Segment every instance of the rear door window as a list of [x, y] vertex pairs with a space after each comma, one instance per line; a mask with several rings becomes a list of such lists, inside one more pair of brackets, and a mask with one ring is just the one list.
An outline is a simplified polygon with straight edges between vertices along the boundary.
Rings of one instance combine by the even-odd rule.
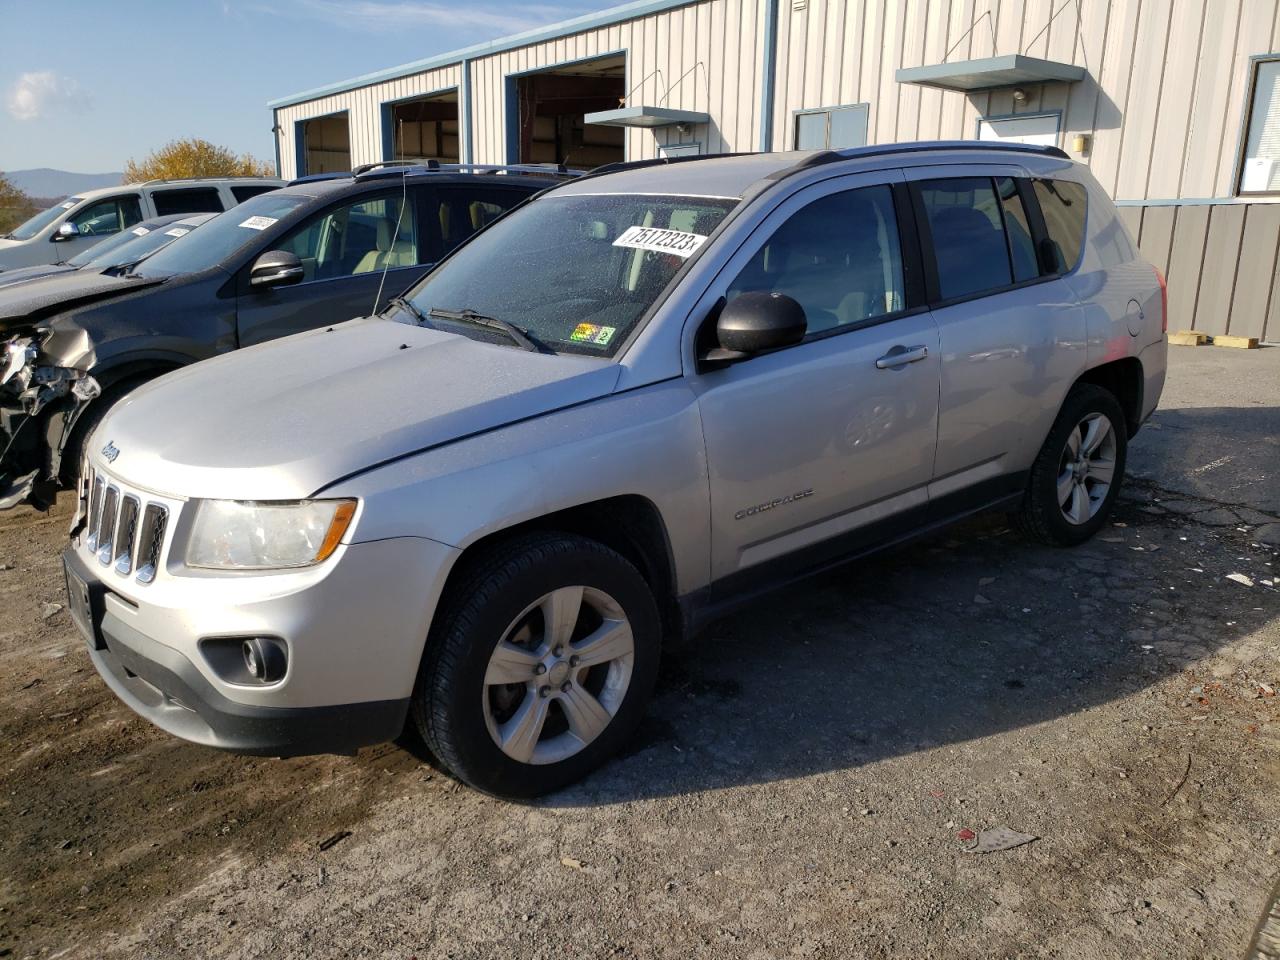
[[433, 219], [438, 230], [439, 248], [434, 260], [441, 259], [473, 234], [528, 197], [528, 193], [509, 189], [461, 186], [440, 186], [427, 194], [428, 217]]
[[957, 178], [923, 181], [919, 184], [920, 195], [931, 235], [938, 273], [939, 296], [943, 301], [966, 297], [1009, 286], [1013, 281], [1005, 235], [1003, 209], [990, 178]]
[[1087, 192], [1084, 186], [1078, 183], [1062, 180], [1038, 179], [1033, 182], [1035, 194], [1043, 216], [1053, 260], [1059, 273], [1065, 273], [1073, 271], [1081, 258], [1087, 214]]
[[1016, 181], [1012, 178], [1004, 177], [994, 181], [1000, 198], [1014, 281], [1019, 282], [1034, 279], [1040, 275], [1035, 251], [1035, 245], [1027, 213]]
[[175, 214], [214, 212], [222, 212], [224, 208], [219, 191], [212, 187], [157, 190], [153, 191], [152, 196], [158, 217]]

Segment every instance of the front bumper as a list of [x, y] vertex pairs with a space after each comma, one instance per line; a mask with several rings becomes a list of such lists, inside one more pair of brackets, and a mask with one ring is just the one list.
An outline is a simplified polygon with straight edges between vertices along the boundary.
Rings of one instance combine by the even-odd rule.
[[[85, 636], [93, 664], [112, 691], [134, 711], [167, 732], [190, 741], [242, 753], [285, 756], [347, 752], [397, 737], [403, 727], [437, 591], [434, 584], [413, 581], [443, 555], [438, 543], [407, 539], [343, 546], [328, 570], [289, 583], [289, 575], [202, 580], [162, 576], [142, 587], [102, 565], [82, 547], [74, 544], [64, 552], [72, 616]], [[208, 637], [277, 636], [287, 644], [290, 661], [283, 681], [255, 686], [225, 680], [200, 644]], [[384, 580], [351, 588], [359, 573]], [[441, 583], [448, 567], [439, 566]]]

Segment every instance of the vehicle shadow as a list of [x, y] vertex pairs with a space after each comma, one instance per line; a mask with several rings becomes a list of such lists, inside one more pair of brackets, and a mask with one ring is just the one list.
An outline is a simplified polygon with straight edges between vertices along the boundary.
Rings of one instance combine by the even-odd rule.
[[934, 538], [836, 570], [758, 601], [666, 655], [658, 693], [629, 752], [584, 782], [543, 801], [551, 806], [595, 805], [756, 784], [869, 765], [891, 757], [951, 745], [1060, 718], [1134, 693], [1211, 655], [1220, 647], [1280, 615], [1277, 591], [1246, 591], [1222, 579], [1213, 557], [1232, 563], [1249, 541], [1245, 533], [1204, 528], [1182, 516], [1160, 515], [1151, 493], [1131, 489], [1109, 526], [1091, 543], [1069, 551], [1031, 545], [1010, 530], [1002, 517], [978, 518]]

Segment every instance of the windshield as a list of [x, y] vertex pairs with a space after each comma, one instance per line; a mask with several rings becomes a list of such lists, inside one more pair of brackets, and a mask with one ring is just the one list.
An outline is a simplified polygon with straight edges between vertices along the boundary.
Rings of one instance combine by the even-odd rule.
[[[173, 238], [169, 237], [162, 237], [162, 230], [139, 225], [128, 230], [115, 234], [72, 257], [65, 262], [69, 265], [79, 268], [91, 266], [107, 267], [136, 261]], [[133, 256], [133, 250], [146, 250]], [[137, 246], [145, 243], [145, 247]]]
[[558, 351], [611, 357], [685, 262], [738, 202], [730, 199], [641, 195], [550, 196], [514, 212], [471, 240], [407, 295], [419, 311], [470, 311], [514, 324], [548, 347]]
[[13, 240], [26, 240], [33, 237], [64, 213], [81, 202], [83, 198], [77, 197], [71, 197], [37, 214], [13, 230], [9, 235]]
[[199, 228], [197, 238], [186, 236], [164, 247], [139, 264], [135, 271], [141, 277], [160, 278], [200, 271], [219, 265], [236, 250], [259, 237], [262, 232], [299, 206], [310, 201], [308, 197], [294, 195], [283, 195], [273, 192], [254, 197], [213, 218]]

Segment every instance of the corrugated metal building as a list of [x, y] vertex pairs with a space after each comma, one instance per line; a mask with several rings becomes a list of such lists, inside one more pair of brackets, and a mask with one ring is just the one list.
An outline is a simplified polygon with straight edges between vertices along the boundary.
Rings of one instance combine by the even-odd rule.
[[1018, 139], [1055, 144], [1088, 165], [1117, 200], [1145, 254], [1170, 276], [1171, 327], [1280, 340], [1280, 6], [1273, 0], [640, 0], [592, 15], [272, 101], [280, 173], [289, 177], [401, 157], [429, 157], [483, 164], [561, 161], [577, 166], [666, 155], [841, 146], [923, 139]]

